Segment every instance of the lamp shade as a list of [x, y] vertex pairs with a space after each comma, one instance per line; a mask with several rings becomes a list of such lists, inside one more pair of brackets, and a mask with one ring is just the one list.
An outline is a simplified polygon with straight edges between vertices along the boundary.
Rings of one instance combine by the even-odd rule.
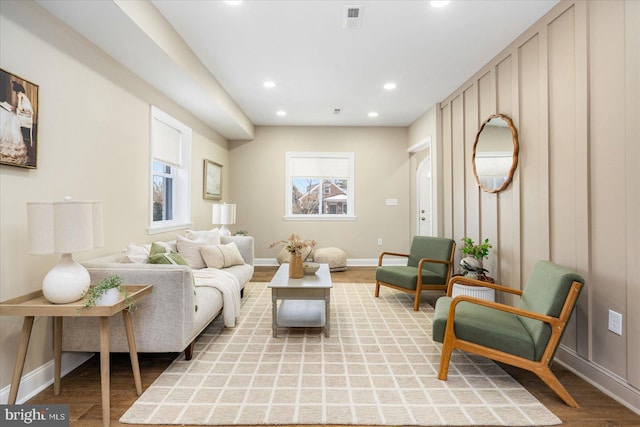
[[104, 245], [103, 228], [102, 201], [76, 201], [66, 200], [61, 202], [27, 202], [29, 238], [29, 252], [35, 254], [69, 253], [94, 249]]
[[235, 224], [236, 220], [236, 204], [225, 204], [214, 204], [212, 210], [212, 223], [224, 225]]

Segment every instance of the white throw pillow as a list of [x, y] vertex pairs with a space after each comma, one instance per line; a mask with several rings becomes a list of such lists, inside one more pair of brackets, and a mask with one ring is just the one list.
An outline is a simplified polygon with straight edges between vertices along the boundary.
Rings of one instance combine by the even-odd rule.
[[120, 260], [121, 263], [146, 263], [149, 255], [149, 248], [142, 246], [133, 244], [135, 243], [129, 242], [126, 248], [123, 252], [123, 256]]
[[199, 249], [208, 268], [215, 268], [219, 269], [236, 265], [242, 265], [245, 263], [235, 242], [231, 242], [223, 245], [218, 245], [204, 246]]
[[200, 247], [215, 244], [215, 239], [212, 237], [201, 237], [196, 240], [191, 240], [185, 237], [178, 235], [177, 238], [177, 251], [187, 262], [192, 269], [201, 269], [207, 266], [200, 252]]
[[197, 231], [189, 230], [185, 231], [185, 237], [190, 240], [200, 240], [204, 238], [210, 239], [211, 244], [213, 245], [221, 243], [220, 239], [219, 228], [215, 228], [211, 230]]

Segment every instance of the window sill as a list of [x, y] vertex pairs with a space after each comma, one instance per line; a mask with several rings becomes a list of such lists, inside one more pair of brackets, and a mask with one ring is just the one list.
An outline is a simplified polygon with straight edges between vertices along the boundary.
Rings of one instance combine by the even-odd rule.
[[192, 222], [188, 222], [184, 223], [170, 223], [147, 227], [147, 233], [150, 235], [157, 234], [184, 229], [188, 228], [192, 226]]
[[286, 221], [355, 221], [357, 218], [357, 216], [351, 215], [286, 215], [282, 218]]

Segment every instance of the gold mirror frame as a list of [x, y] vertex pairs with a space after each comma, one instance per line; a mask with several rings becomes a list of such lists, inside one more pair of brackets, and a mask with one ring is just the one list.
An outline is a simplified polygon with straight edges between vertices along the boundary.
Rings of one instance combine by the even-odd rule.
[[[483, 191], [491, 193], [497, 193], [505, 189], [509, 184], [512, 181], [513, 175], [517, 167], [518, 161], [519, 146], [517, 130], [508, 116], [501, 114], [495, 114], [488, 117], [482, 124], [477, 133], [474, 144], [472, 158], [473, 172], [477, 183]], [[511, 132], [513, 146], [513, 150], [511, 156], [512, 162], [507, 174], [505, 170], [505, 177], [503, 182], [498, 186], [490, 188], [483, 183], [478, 173], [476, 165], [476, 157], [478, 154], [478, 146], [482, 132], [492, 119], [500, 119], [505, 121]]]

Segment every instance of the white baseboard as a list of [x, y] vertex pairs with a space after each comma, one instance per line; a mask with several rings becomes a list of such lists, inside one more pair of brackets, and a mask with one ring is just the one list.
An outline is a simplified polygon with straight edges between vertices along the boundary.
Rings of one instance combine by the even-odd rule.
[[[378, 262], [378, 258], [365, 258], [361, 259], [347, 259], [347, 266], [377, 266]], [[278, 266], [279, 264], [275, 258], [254, 258], [254, 266]], [[406, 258], [400, 258], [396, 259], [390, 259], [384, 261], [384, 265], [406, 265]]]
[[595, 387], [600, 391], [628, 408], [634, 412], [640, 415], [640, 390], [629, 384], [622, 378], [596, 364], [581, 357], [574, 351], [564, 345], [560, 345], [555, 357], [555, 361]]
[[[54, 361], [52, 360], [22, 376], [20, 383], [16, 404], [20, 404], [24, 403], [45, 389], [53, 383], [54, 375]], [[61, 363], [61, 375], [62, 377], [84, 363], [92, 357], [95, 353], [78, 353], [66, 352], [62, 354]], [[0, 404], [7, 404], [10, 391], [10, 384], [0, 390]]]

